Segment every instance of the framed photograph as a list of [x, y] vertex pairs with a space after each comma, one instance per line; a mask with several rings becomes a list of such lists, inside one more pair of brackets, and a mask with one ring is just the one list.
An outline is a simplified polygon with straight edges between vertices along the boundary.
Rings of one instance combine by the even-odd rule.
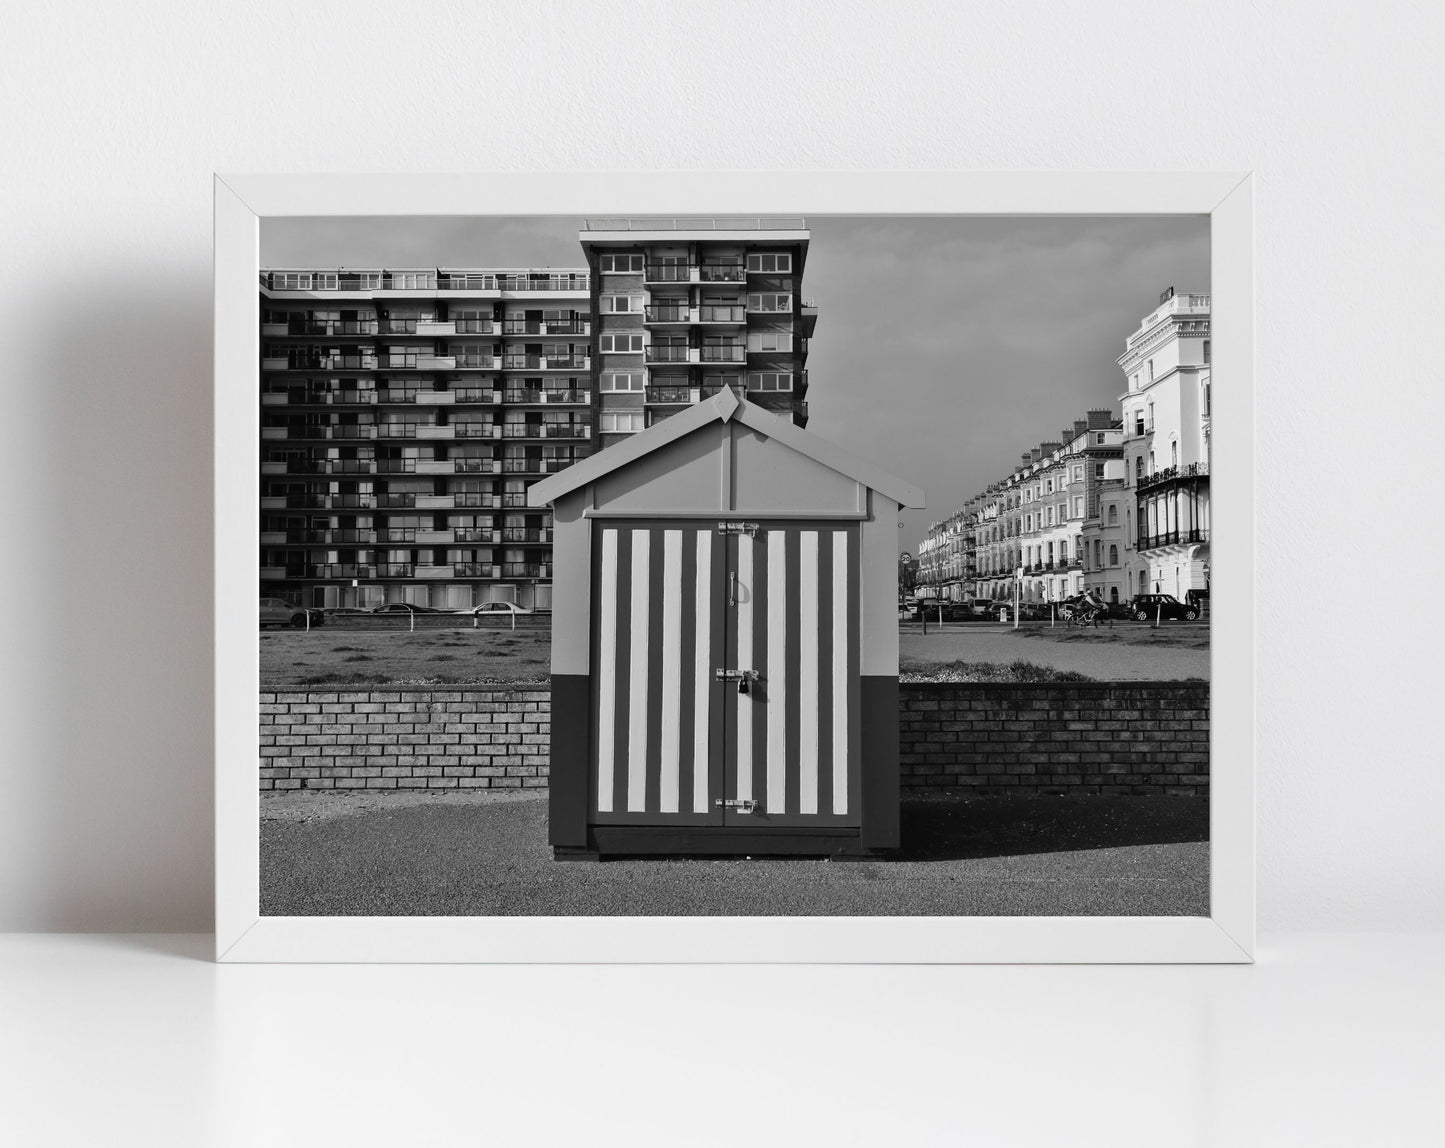
[[1254, 948], [1253, 318], [1251, 177], [1246, 173], [492, 173], [473, 175], [217, 176], [215, 187], [216, 958], [230, 962], [1249, 962]]

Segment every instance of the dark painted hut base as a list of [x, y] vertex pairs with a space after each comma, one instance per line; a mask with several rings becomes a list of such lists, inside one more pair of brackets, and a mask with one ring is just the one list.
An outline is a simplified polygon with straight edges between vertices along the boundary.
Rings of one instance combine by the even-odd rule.
[[880, 858], [890, 856], [893, 851], [864, 847], [858, 830], [813, 830], [750, 832], [733, 827], [591, 826], [588, 830], [586, 847], [553, 846], [554, 861], [584, 861], [623, 856], [662, 856], [755, 857], [778, 856], [826, 857], [840, 860]]

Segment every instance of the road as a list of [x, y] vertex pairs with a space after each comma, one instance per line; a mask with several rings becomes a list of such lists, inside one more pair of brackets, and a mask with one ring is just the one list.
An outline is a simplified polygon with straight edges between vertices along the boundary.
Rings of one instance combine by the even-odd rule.
[[900, 654], [904, 669], [926, 670], [927, 666], [957, 661], [999, 663], [1022, 660], [1058, 669], [1077, 672], [1098, 680], [1174, 680], [1211, 678], [1208, 625], [1200, 623], [1167, 623], [1157, 631], [1147, 624], [1127, 623], [1096, 629], [1042, 623], [1023, 623], [1020, 628], [984, 623], [930, 624], [926, 636], [917, 624], [900, 627]]
[[899, 860], [837, 863], [823, 860], [626, 860], [591, 863], [555, 863], [546, 844], [546, 794], [349, 795], [300, 793], [262, 796], [261, 910], [264, 915], [847, 915], [1207, 915], [1209, 902], [1208, 801], [1195, 798], [940, 798], [906, 802], [903, 811], [904, 852]]

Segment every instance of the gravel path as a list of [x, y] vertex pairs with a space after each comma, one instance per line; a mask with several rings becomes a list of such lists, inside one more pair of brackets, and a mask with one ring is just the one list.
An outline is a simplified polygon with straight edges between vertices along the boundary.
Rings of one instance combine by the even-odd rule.
[[900, 654], [905, 670], [922, 663], [943, 663], [955, 661], [1002, 663], [1023, 660], [1058, 669], [1078, 672], [1097, 680], [1179, 680], [1190, 678], [1209, 680], [1210, 671], [1207, 627], [1178, 625], [1157, 631], [1140, 624], [1123, 624], [1113, 629], [1087, 630], [1043, 624], [1027, 624], [1018, 631], [975, 623], [946, 626], [941, 632], [932, 627], [926, 637], [914, 629], [900, 634]]
[[546, 794], [344, 795], [304, 794], [262, 795], [261, 850], [262, 913], [268, 915], [950, 915], [1205, 915], [1208, 911], [1208, 802], [1190, 798], [943, 798], [907, 802], [903, 815], [904, 855], [897, 861], [840, 863], [816, 860], [632, 860], [566, 864], [552, 861], [546, 842]]

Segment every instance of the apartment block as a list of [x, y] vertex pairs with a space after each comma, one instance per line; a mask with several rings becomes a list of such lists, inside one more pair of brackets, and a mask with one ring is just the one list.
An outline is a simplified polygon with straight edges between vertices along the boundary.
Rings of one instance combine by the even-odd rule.
[[597, 320], [599, 444], [603, 447], [727, 387], [803, 426], [807, 423], [807, 354], [816, 321], [816, 307], [799, 293], [810, 236], [802, 218], [721, 218], [588, 219], [579, 237], [592, 279], [592, 308]]
[[816, 313], [798, 294], [809, 235], [802, 219], [587, 220], [580, 234], [586, 265], [567, 268], [271, 268], [260, 276], [261, 594], [317, 607], [368, 607], [394, 601], [454, 611], [497, 599], [540, 610], [551, 608], [552, 528], [550, 512], [526, 507], [527, 486], [727, 385], [803, 425], [806, 421], [806, 357]]

